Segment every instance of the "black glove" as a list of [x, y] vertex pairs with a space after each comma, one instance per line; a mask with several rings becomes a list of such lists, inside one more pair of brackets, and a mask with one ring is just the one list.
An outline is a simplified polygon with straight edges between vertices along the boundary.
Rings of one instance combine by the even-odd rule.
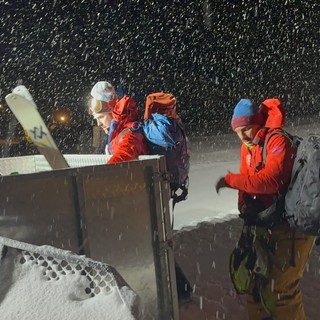
[[221, 177], [217, 182], [215, 187], [216, 189], [216, 193], [217, 191], [218, 195], [221, 188], [229, 187], [225, 180], [225, 177]]
[[243, 202], [239, 209], [240, 213], [240, 217], [241, 215], [243, 216], [250, 215], [248, 216], [254, 215], [254, 216], [265, 209], [266, 209], [261, 200], [257, 199], [256, 197], [252, 197], [250, 194], [246, 193], [244, 193], [243, 196]]
[[245, 220], [247, 224], [252, 225], [264, 225], [264, 223], [268, 224], [269, 223], [267, 215], [263, 220], [259, 217], [259, 213], [266, 209], [265, 205], [262, 202], [262, 201], [246, 193], [244, 193], [243, 198], [244, 201], [239, 206], [239, 213], [240, 211], [239, 217]]

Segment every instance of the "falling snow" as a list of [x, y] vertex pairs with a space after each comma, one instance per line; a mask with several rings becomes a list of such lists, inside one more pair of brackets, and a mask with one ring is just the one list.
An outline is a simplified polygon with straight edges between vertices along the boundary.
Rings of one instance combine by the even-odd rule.
[[[223, 320], [231, 312], [238, 316], [246, 311], [230, 287], [222, 287], [230, 281], [217, 253], [225, 253], [228, 241], [235, 241], [237, 234], [236, 225], [224, 221], [235, 215], [235, 194], [212, 197], [214, 181], [228, 163], [233, 170], [237, 165], [236, 139], [227, 137], [226, 132], [230, 132], [229, 121], [234, 104], [244, 96], [258, 101], [275, 95], [285, 102], [288, 118], [288, 129], [292, 132], [306, 123], [310, 123], [310, 115], [319, 123], [319, 17], [318, 0], [302, 1], [291, 0], [281, 1], [214, 1], [149, 1], [78, 0], [62, 1], [0, 0], [0, 48], [2, 57], [0, 79], [0, 138], [10, 142], [1, 146], [2, 157], [36, 153], [35, 149], [20, 142], [25, 133], [4, 105], [4, 97], [17, 85], [24, 84], [30, 91], [45, 121], [51, 128], [54, 137], [63, 153], [93, 152], [89, 139], [93, 122], [86, 113], [86, 105], [91, 87], [97, 81], [107, 79], [116, 84], [121, 82], [127, 92], [135, 98], [141, 112], [146, 94], [155, 91], [170, 91], [177, 97], [179, 111], [192, 141], [193, 150], [189, 199], [175, 209], [175, 228], [180, 231], [176, 236], [181, 262], [188, 266], [186, 271], [194, 287], [195, 297], [190, 310], [180, 312], [188, 319], [188, 314], [197, 319], [204, 315]], [[308, 312], [312, 315], [318, 314], [315, 296], [316, 280], [320, 274], [314, 258], [308, 270]], [[216, 227], [203, 221], [222, 221], [225, 242], [220, 249], [222, 233], [214, 233]], [[68, 126], [57, 122], [57, 118], [66, 114], [70, 116]], [[203, 230], [211, 232], [209, 246], [202, 234]], [[187, 260], [182, 257], [184, 252], [190, 255]], [[210, 251], [205, 260], [201, 254]], [[191, 253], [198, 253], [193, 260]]]
[[[180, 111], [190, 130], [208, 134], [222, 129], [229, 118], [232, 106], [241, 97], [249, 97], [259, 101], [270, 96], [278, 96], [286, 102], [289, 115], [318, 112], [319, 98], [318, 84], [319, 56], [319, 37], [317, 1], [260, 1], [253, 3], [245, 1], [220, 1], [216, 3], [206, 1], [78, 1], [40, 1], [14, 0], [1, 3], [0, 43], [3, 54], [0, 82], [4, 94], [8, 93], [20, 77], [31, 91], [43, 112], [48, 118], [55, 105], [76, 110], [79, 114], [83, 113], [91, 87], [97, 80], [108, 79], [116, 83], [122, 81], [126, 90], [138, 101], [141, 109], [147, 92], [163, 90], [173, 92], [178, 98]], [[84, 121], [83, 117], [78, 116], [78, 121]]]

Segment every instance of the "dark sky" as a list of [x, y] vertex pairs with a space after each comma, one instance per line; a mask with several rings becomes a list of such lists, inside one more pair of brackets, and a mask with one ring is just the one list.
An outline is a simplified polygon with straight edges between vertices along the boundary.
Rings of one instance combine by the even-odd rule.
[[281, 98], [286, 105], [289, 115], [313, 114], [319, 111], [319, 0], [295, 1], [291, 0], [245, 1], [220, 0], [210, 1], [193, 0], [179, 1], [111, 1], [97, 0], [57, 1], [0, 0], [1, 11], [0, 26], [1, 72], [0, 76], [1, 102], [16, 84], [24, 83], [32, 93], [42, 113], [48, 115], [57, 107], [69, 108], [83, 114], [91, 87], [97, 81], [106, 79], [115, 83], [122, 82], [127, 92], [137, 100], [141, 110], [145, 95], [153, 91], [169, 91], [177, 96], [181, 113], [187, 126], [204, 134], [216, 131], [228, 125], [234, 104], [243, 96], [257, 101], [274, 96]]

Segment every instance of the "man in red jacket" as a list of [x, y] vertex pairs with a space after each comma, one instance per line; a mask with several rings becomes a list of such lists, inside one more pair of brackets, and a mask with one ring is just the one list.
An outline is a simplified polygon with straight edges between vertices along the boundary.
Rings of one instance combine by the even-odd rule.
[[[307, 236], [297, 231], [293, 232], [283, 217], [284, 205], [284, 199], [290, 180], [296, 149], [288, 137], [273, 132], [281, 131], [284, 124], [285, 112], [279, 100], [274, 98], [263, 101], [259, 109], [251, 100], [241, 99], [234, 109], [231, 126], [242, 142], [241, 150], [240, 173], [228, 173], [216, 183], [216, 192], [225, 187], [239, 190], [238, 205], [240, 217], [244, 219], [244, 228], [239, 243], [243, 243], [243, 238], [251, 239], [253, 247], [258, 240], [264, 249], [257, 253], [270, 258], [270, 270], [264, 274], [265, 278], [255, 275], [250, 281], [250, 285], [247, 291], [247, 301], [249, 320], [258, 320], [274, 319], [281, 320], [304, 320], [305, 316], [299, 284], [314, 243], [314, 237]], [[263, 153], [264, 147], [266, 151], [265, 160]], [[248, 236], [248, 232], [253, 232], [252, 237]], [[254, 270], [258, 270], [255, 265]], [[258, 257], [255, 262], [257, 265]]]
[[138, 112], [135, 101], [130, 97], [125, 95], [119, 99], [113, 86], [108, 81], [99, 81], [94, 86], [91, 91], [92, 98], [90, 102], [89, 112], [96, 120], [99, 127], [103, 129], [108, 136], [108, 142], [106, 148], [106, 154], [112, 155], [107, 164], [133, 160], [137, 159], [139, 155], [143, 155], [148, 154], [148, 149], [143, 134], [130, 130], [137, 128], [139, 119]]

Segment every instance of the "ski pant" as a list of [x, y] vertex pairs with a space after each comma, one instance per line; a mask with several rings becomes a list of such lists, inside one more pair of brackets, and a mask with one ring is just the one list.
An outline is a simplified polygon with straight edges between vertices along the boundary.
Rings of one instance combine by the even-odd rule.
[[[306, 320], [305, 316], [301, 292], [299, 288], [299, 283], [302, 277], [312, 249], [314, 244], [315, 237], [305, 235], [298, 231], [293, 234], [288, 223], [284, 223], [274, 227], [271, 232], [271, 240], [275, 246], [275, 253], [271, 276], [266, 287], [270, 290], [275, 306], [275, 317], [272, 317], [265, 311], [260, 303], [256, 303], [252, 295], [247, 295], [247, 305], [249, 320]], [[293, 266], [293, 257], [295, 264]], [[294, 243], [292, 238], [294, 235]]]

